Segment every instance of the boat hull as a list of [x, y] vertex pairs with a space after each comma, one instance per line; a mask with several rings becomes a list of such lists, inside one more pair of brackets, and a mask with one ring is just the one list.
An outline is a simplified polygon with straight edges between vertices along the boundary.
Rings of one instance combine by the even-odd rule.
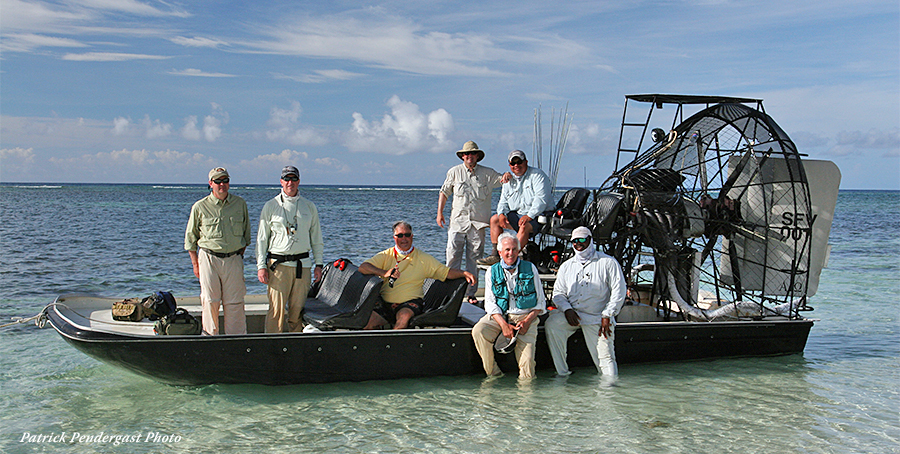
[[[482, 374], [481, 362], [471, 337], [471, 328], [421, 329], [393, 331], [338, 331], [334, 332], [197, 336], [153, 336], [126, 334], [87, 328], [74, 323], [53, 307], [47, 309], [48, 321], [68, 343], [93, 358], [172, 385], [239, 384], [280, 385]], [[616, 327], [616, 356], [619, 364], [680, 361], [730, 357], [783, 355], [803, 352], [812, 323], [811, 319], [700, 323], [678, 322], [622, 323]], [[594, 367], [582, 337], [577, 333], [569, 338], [569, 363], [571, 367]], [[552, 361], [541, 327], [539, 333], [536, 357], [539, 368], [552, 368]], [[515, 374], [516, 366], [513, 355], [498, 355], [498, 361], [505, 372]]]

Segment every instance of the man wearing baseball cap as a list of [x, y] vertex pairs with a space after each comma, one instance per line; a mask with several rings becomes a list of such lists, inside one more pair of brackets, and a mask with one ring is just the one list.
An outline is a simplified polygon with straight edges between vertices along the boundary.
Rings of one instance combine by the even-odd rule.
[[538, 231], [540, 227], [537, 221], [538, 216], [547, 209], [552, 198], [552, 189], [550, 180], [541, 169], [528, 166], [528, 162], [524, 152], [520, 150], [514, 150], [508, 154], [508, 161], [512, 177], [502, 188], [496, 214], [491, 217], [490, 224], [492, 250], [490, 255], [478, 261], [479, 265], [493, 265], [501, 260], [497, 252], [497, 242], [501, 233], [506, 229], [515, 231], [522, 250], [532, 235]]
[[510, 179], [509, 172], [502, 175], [491, 168], [477, 164], [484, 158], [485, 154], [474, 141], [469, 141], [455, 154], [464, 162], [449, 169], [439, 194], [436, 222], [442, 229], [445, 223], [444, 208], [449, 197], [453, 197], [446, 252], [446, 265], [451, 268], [461, 268], [463, 253], [465, 248], [466, 264], [465, 269], [476, 277], [476, 284], [468, 286], [467, 295], [469, 303], [477, 303], [476, 295], [478, 271], [476, 262], [483, 254], [485, 232], [489, 226], [493, 190]]
[[189, 252], [194, 274], [199, 280], [201, 288], [202, 319], [203, 333], [209, 335], [219, 335], [219, 309], [221, 305], [224, 313], [224, 333], [229, 334], [246, 334], [246, 320], [244, 310], [244, 299], [246, 292], [243, 270], [243, 254], [251, 239], [251, 232], [247, 204], [241, 197], [229, 193], [230, 179], [228, 171], [222, 167], [216, 167], [209, 172], [209, 182], [210, 194], [193, 204], [186, 229], [184, 248]]
[[[323, 267], [323, 239], [317, 209], [313, 203], [299, 195], [300, 173], [295, 166], [286, 166], [282, 169], [280, 182], [282, 189], [278, 195], [266, 202], [261, 211], [256, 244], [258, 279], [268, 287], [267, 293], [270, 306], [266, 318], [265, 333], [302, 332], [301, 313], [313, 280], [321, 279]], [[315, 267], [310, 273], [314, 261]]]
[[567, 339], [580, 328], [594, 363], [606, 384], [613, 384], [617, 378], [617, 368], [614, 349], [615, 317], [623, 306], [626, 293], [626, 284], [619, 262], [600, 251], [592, 244], [591, 231], [583, 226], [575, 229], [570, 237], [576, 254], [560, 266], [554, 287], [552, 299], [558, 310], [554, 310], [545, 322], [545, 331], [557, 374], [563, 377], [570, 374], [567, 362]]

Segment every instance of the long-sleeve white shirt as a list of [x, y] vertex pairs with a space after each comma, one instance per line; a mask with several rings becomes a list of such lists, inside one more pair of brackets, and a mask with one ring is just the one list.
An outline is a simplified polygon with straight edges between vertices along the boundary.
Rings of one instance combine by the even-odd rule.
[[623, 306], [626, 293], [626, 283], [620, 266], [615, 259], [599, 251], [594, 251], [593, 256], [585, 263], [580, 263], [575, 256], [564, 262], [559, 269], [553, 292], [553, 301], [559, 310], [574, 309], [581, 319], [581, 324], [586, 325], [600, 324], [602, 318], [614, 319]]
[[[301, 260], [303, 268], [309, 268], [314, 263], [322, 266], [324, 246], [317, 209], [313, 203], [299, 195], [294, 198], [289, 198], [282, 193], [267, 202], [261, 211], [256, 245], [257, 261], [257, 269], [263, 269], [267, 267], [266, 258], [268, 252], [281, 255], [295, 255], [312, 251], [312, 257]], [[297, 266], [297, 262], [283, 262], [287, 266]]]

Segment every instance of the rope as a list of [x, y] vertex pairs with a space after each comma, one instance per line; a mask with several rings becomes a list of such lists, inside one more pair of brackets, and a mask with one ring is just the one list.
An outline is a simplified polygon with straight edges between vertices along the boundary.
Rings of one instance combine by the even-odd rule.
[[39, 320], [44, 314], [44, 309], [40, 313], [34, 316], [26, 318], [18, 317], [10, 317], [13, 322], [1, 325], [0, 324], [0, 328], [5, 328], [19, 324], [22, 324], [30, 322], [33, 320], [36, 320], [35, 324], [43, 329], [43, 324], [41, 320]]

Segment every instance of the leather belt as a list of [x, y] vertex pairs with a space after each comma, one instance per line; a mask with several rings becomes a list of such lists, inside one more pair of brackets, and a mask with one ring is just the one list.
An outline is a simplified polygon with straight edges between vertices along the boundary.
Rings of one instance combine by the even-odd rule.
[[217, 252], [204, 248], [200, 248], [202, 249], [207, 253], [216, 257], [221, 258], [227, 258], [241, 253], [241, 249], [232, 252], [226, 253]]

